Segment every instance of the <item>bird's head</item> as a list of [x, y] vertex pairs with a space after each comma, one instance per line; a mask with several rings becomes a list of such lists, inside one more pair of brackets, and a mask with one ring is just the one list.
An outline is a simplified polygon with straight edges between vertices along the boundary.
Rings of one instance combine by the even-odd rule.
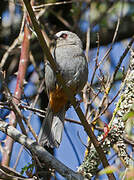
[[80, 39], [75, 33], [68, 31], [61, 31], [57, 33], [56, 33], [54, 37], [56, 41], [56, 45], [57, 47], [60, 46], [73, 45], [80, 46], [78, 47], [82, 48], [82, 43]]

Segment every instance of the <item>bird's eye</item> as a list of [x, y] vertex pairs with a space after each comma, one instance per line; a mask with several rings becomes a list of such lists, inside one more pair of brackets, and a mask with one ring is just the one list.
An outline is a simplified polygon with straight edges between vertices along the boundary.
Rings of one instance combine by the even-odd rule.
[[63, 33], [63, 35], [62, 33], [60, 37], [64, 38], [65, 40], [67, 38], [67, 34]]

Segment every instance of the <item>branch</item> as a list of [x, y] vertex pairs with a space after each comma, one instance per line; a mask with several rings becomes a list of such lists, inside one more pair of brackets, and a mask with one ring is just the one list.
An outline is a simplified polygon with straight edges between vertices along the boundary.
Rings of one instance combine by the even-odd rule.
[[[29, 40], [30, 32], [28, 28], [25, 23], [24, 32], [24, 36], [22, 44], [20, 60], [19, 65], [17, 79], [16, 87], [15, 89], [14, 96], [17, 98], [13, 98], [12, 104], [16, 111], [17, 107], [18, 109], [17, 104], [18, 104], [21, 97], [22, 92], [23, 88], [23, 84], [27, 67], [27, 65], [29, 58], [29, 47], [30, 43]], [[13, 140], [9, 137], [7, 136], [5, 141], [4, 148], [7, 150], [3, 152], [2, 160], [2, 164], [5, 165], [9, 166], [10, 158], [11, 154], [13, 145]], [[15, 113], [12, 110], [9, 117], [9, 121], [12, 126], [16, 127], [17, 124], [16, 117]], [[27, 132], [25, 130], [25, 128], [23, 132]], [[22, 120], [18, 118], [20, 121]]]
[[[133, 23], [132, 16], [129, 17], [125, 16], [126, 17], [122, 17], [121, 20], [122, 23], [120, 25], [120, 32], [119, 30], [118, 35], [116, 39], [115, 38], [115, 42], [119, 42], [125, 39], [131, 38], [133, 36], [134, 32], [134, 23], [133, 25], [132, 21]], [[100, 37], [100, 46], [105, 46], [111, 43], [112, 41], [112, 39], [114, 32], [115, 27], [113, 26], [111, 30], [111, 27], [103, 28], [102, 27], [99, 31]], [[97, 44], [96, 46], [96, 37], [95, 33], [92, 33], [91, 36], [91, 41], [90, 45], [91, 49], [94, 48], [96, 48]], [[83, 40], [86, 41], [86, 39]], [[128, 30], [129, 28], [129, 32]]]
[[[70, 89], [70, 88], [65, 85], [65, 82], [60, 74], [60, 72], [57, 67], [57, 65], [54, 60], [45, 41], [41, 32], [40, 29], [39, 25], [37, 21], [34, 13], [30, 4], [27, 0], [23, 0], [28, 12], [34, 27], [34, 29], [36, 33], [39, 40], [41, 46], [46, 56], [52, 67], [52, 68], [56, 75], [57, 80], [60, 85], [62, 85], [64, 91], [67, 95], [71, 102], [79, 118], [83, 125], [85, 131], [90, 138], [95, 147], [96, 150], [99, 155], [99, 157], [101, 160], [104, 167], [110, 166], [109, 165], [109, 164], [104, 153], [102, 149], [93, 132], [92, 131], [91, 125], [89, 125], [80, 107], [81, 106], [78, 106], [77, 102]], [[108, 174], [106, 175], [110, 178], [108, 179], [115, 179], [114, 175], [112, 174]]]
[[[117, 66], [115, 67], [115, 71], [113, 73], [109, 83], [106, 89], [108, 95], [109, 91], [110, 92], [113, 85], [116, 80], [117, 73], [119, 70], [124, 59], [128, 53], [131, 48], [133, 43], [134, 43], [134, 36], [132, 36], [132, 37], [126, 48], [123, 53], [118, 62]], [[95, 118], [94, 119], [93, 121], [96, 121], [99, 117], [103, 115], [111, 102], [109, 103], [108, 103], [107, 107], [105, 107], [101, 113]], [[118, 93], [117, 94], [118, 96]]]
[[26, 178], [19, 173], [17, 172], [13, 169], [9, 167], [3, 166], [0, 164], [0, 175], [1, 179], [9, 180], [7, 179], [12, 180], [19, 180], [17, 179], [21, 180], [25, 180], [23, 179], [30, 180], [34, 180], [34, 178]]
[[111, 128], [112, 127], [114, 126], [113, 133], [115, 134], [119, 131], [118, 140], [116, 143], [116, 144], [118, 148], [118, 156], [124, 160], [125, 166], [127, 166], [131, 165], [132, 161], [130, 157], [128, 155], [126, 151], [126, 145], [124, 140], [123, 139], [124, 134], [128, 134], [127, 133], [125, 130], [126, 124], [129, 123], [128, 120], [130, 118], [124, 119], [125, 115], [131, 111], [132, 106], [134, 102], [134, 81], [134, 51], [131, 50], [130, 65], [123, 83], [122, 82], [121, 89], [120, 98], [118, 102], [117, 103], [115, 110], [113, 114], [113, 117], [110, 123]]
[[[33, 103], [32, 103], [30, 107], [28, 107], [28, 109], [33, 111], [34, 113], [35, 111], [34, 105], [35, 106], [40, 94], [42, 90], [42, 86], [44, 85], [44, 79], [43, 79], [40, 85], [36, 96]], [[22, 152], [24, 147], [25, 146], [21, 146], [20, 150], [19, 151], [18, 155], [13, 168], [16, 169], [18, 163]], [[29, 127], [29, 124], [31, 128], [30, 121], [31, 117], [33, 113], [31, 111], [28, 118], [26, 122], [25, 120], [26, 124], [28, 122], [27, 126]], [[26, 131], [28, 132], [30, 129], [27, 128]], [[37, 110], [36, 108], [37, 111], [35, 112], [39, 112], [38, 108]], [[38, 139], [36, 135], [36, 141]], [[28, 106], [25, 106], [25, 110], [26, 108]], [[43, 111], [42, 109], [42, 111], [40, 110], [42, 113]], [[20, 103], [20, 105], [19, 108], [21, 105]], [[45, 112], [44, 113], [45, 115]]]
[[63, 164], [48, 152], [41, 146], [37, 144], [34, 140], [32, 140], [19, 132], [17, 129], [12, 126], [11, 126], [7, 123], [3, 121], [0, 121], [0, 130], [4, 133], [5, 133], [12, 138], [17, 142], [25, 146], [30, 152], [36, 156], [42, 161], [52, 168], [54, 169], [67, 179], [70, 180], [70, 179], [75, 180], [83, 180], [83, 178], [80, 174], [76, 173], [69, 168]]
[[[113, 114], [113, 117], [109, 125], [110, 129], [110, 131], [106, 139], [103, 142], [103, 136], [98, 136], [98, 140], [103, 143], [101, 145], [105, 152], [106, 154], [116, 143], [116, 145], [118, 149], [117, 153], [119, 158], [122, 160], [125, 166], [128, 166], [132, 164], [132, 160], [126, 151], [126, 139], [124, 138], [126, 133], [125, 131], [125, 127], [127, 123], [126, 114], [127, 113], [131, 112], [132, 106], [134, 102], [134, 56], [134, 52], [131, 52], [131, 56], [129, 68], [125, 79], [121, 86], [120, 92], [120, 98], [116, 106], [115, 110]], [[90, 178], [96, 174], [96, 169], [100, 163], [100, 160], [98, 155], [96, 152], [95, 148], [92, 146], [91, 146], [88, 154], [85, 158], [82, 164], [78, 169], [78, 170], [79, 173], [83, 173], [84, 176]]]
[[16, 46], [19, 42], [21, 38], [23, 29], [24, 27], [25, 16], [23, 16], [22, 22], [19, 34], [18, 36], [7, 50], [3, 56], [1, 60], [0, 67], [1, 68], [3, 68], [8, 57], [11, 52]]

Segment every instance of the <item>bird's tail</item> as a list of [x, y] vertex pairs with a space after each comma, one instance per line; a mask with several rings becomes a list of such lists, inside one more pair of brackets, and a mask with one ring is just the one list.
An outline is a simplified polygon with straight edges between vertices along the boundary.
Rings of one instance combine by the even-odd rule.
[[47, 113], [42, 125], [39, 135], [39, 143], [43, 146], [47, 145], [47, 146], [52, 148], [56, 147], [58, 148], [61, 142], [62, 138], [62, 134], [64, 126], [65, 110], [65, 108], [64, 108], [59, 112], [55, 114], [54, 114], [50, 108], [48, 108]]

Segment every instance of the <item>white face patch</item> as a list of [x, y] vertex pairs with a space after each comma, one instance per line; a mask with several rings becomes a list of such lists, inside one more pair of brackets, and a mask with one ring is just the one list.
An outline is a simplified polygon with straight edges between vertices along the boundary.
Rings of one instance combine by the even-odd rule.
[[63, 44], [66, 45], [76, 45], [80, 47], [81, 49], [82, 47], [82, 43], [78, 36], [74, 33], [69, 31], [68, 31], [64, 30], [66, 31], [61, 31], [55, 34], [55, 35], [57, 38], [57, 46], [62, 46]]
[[62, 37], [63, 34], [65, 34], [69, 35], [74, 34], [68, 31], [61, 31], [55, 34], [57, 38]]
[[60, 37], [63, 33], [63, 31], [61, 31], [55, 34], [57, 35], [55, 36]]

